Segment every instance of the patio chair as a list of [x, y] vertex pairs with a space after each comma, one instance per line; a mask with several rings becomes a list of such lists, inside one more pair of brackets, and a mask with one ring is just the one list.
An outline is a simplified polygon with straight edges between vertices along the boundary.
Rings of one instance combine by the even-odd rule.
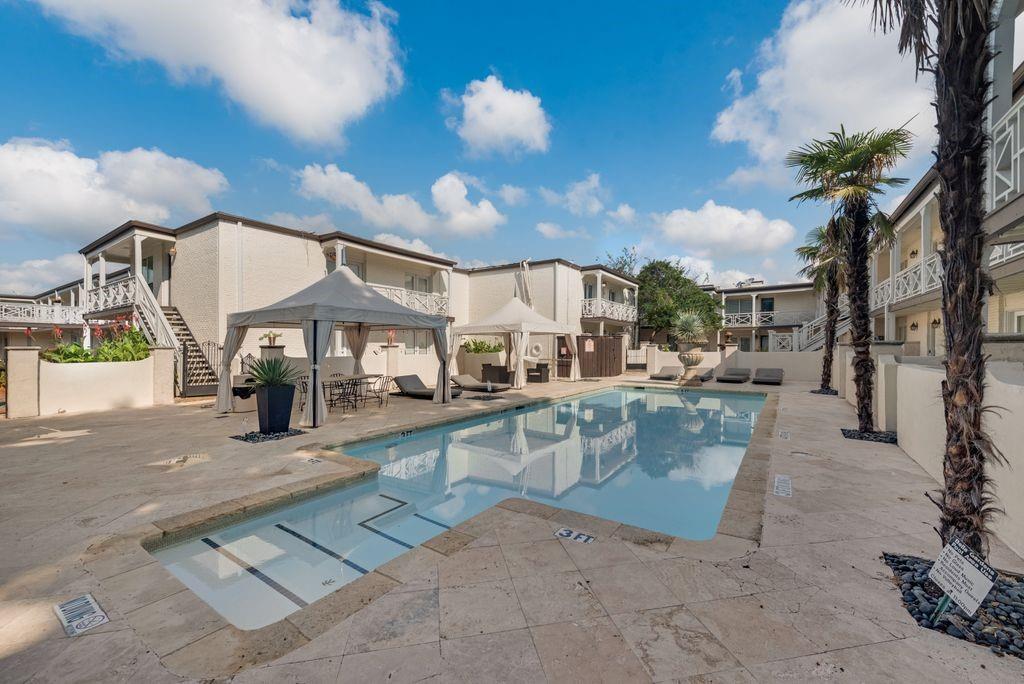
[[452, 381], [461, 388], [465, 390], [494, 393], [508, 391], [512, 385], [505, 383], [497, 383], [491, 382], [488, 386], [488, 383], [479, 381], [467, 374], [457, 375], [452, 377]]
[[337, 380], [329, 382], [326, 386], [327, 392], [327, 401], [329, 410], [340, 406], [343, 412], [347, 406], [351, 406], [353, 410], [357, 409], [360, 400], [359, 385], [358, 381], [354, 380]]
[[296, 388], [299, 393], [298, 409], [301, 413], [304, 409], [307, 401], [309, 377], [304, 375], [299, 377], [296, 382]]
[[725, 369], [724, 373], [716, 377], [716, 382], [739, 384], [746, 383], [750, 378], [751, 374], [751, 370], [746, 368], [730, 368]]
[[766, 385], [782, 385], [784, 376], [784, 370], [780, 368], [760, 368], [755, 371], [752, 383]]
[[377, 399], [379, 407], [383, 407], [388, 404], [391, 390], [394, 383], [392, 376], [381, 375], [374, 379], [372, 383], [367, 386], [367, 393]]
[[[394, 381], [403, 395], [415, 398], [432, 399], [434, 395], [435, 389], [426, 386], [418, 376], [414, 375], [394, 376]], [[461, 395], [462, 390], [458, 388], [454, 388], [451, 390], [453, 398]]]
[[677, 380], [683, 371], [683, 366], [664, 366], [657, 373], [650, 375], [650, 379], [655, 380]]
[[546, 363], [537, 363], [535, 367], [527, 369], [527, 383], [545, 383], [550, 381], [550, 374], [549, 365]]

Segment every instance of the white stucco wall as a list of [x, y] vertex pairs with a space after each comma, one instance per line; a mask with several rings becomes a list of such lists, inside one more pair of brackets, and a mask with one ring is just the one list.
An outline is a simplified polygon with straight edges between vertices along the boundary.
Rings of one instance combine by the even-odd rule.
[[153, 356], [143, 360], [132, 362], [65, 364], [40, 361], [39, 366], [39, 415], [54, 415], [67, 412], [85, 412], [102, 411], [121, 408], [153, 406], [154, 400], [154, 383]]
[[821, 377], [822, 357], [822, 350], [802, 352], [748, 352], [738, 351], [729, 358], [729, 366], [754, 369], [761, 368], [782, 368], [785, 373], [785, 380], [796, 381], [819, 382]]
[[171, 267], [170, 303], [180, 311], [198, 341], [217, 340], [220, 344], [223, 340], [223, 333], [218, 322], [220, 294], [220, 245], [218, 224], [214, 222], [208, 225], [188, 232], [179, 237], [175, 244], [177, 253]]

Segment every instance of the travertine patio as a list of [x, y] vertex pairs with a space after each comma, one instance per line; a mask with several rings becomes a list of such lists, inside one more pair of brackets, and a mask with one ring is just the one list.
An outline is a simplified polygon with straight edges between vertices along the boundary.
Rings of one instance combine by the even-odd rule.
[[[344, 619], [279, 658], [240, 672], [235, 681], [539, 681], [757, 681], [829, 679], [855, 681], [1019, 681], [1024, 672], [1021, 662], [918, 627], [906, 613], [878, 555], [884, 550], [934, 555], [939, 547], [931, 526], [935, 510], [921, 495], [936, 484], [896, 447], [843, 441], [837, 430], [853, 421], [853, 410], [842, 400], [808, 394], [809, 385], [789, 382], [779, 393], [777, 424], [769, 439], [770, 473], [792, 476], [792, 499], [767, 494], [761, 543], [721, 533], [711, 543], [665, 539], [606, 521], [512, 500], [378, 569], [373, 599]], [[199, 405], [0, 423], [0, 677], [5, 681], [184, 681], [174, 652], [153, 653], [144, 626], [113, 608], [129, 599], [131, 609], [163, 617], [148, 627], [178, 639], [183, 648], [225, 628], [221, 622], [197, 619], [196, 597], [162, 594], [148, 578], [155, 560], [116, 569], [99, 580], [80, 560], [89, 546], [141, 525], [230, 499], [346, 470], [346, 465], [329, 460], [311, 463], [307, 445], [333, 443], [441, 418], [459, 417], [534, 397], [596, 389], [606, 383], [534, 385], [506, 402], [460, 401], [449, 407], [398, 399], [388, 409], [363, 411], [303, 436], [256, 446], [226, 438], [253, 428], [253, 416], [219, 416]], [[93, 591], [113, 621], [80, 637], [65, 638], [52, 611], [53, 603]], [[591, 532], [599, 539], [590, 545], [558, 541], [552, 531], [565, 525]], [[992, 560], [999, 568], [1023, 570], [1024, 562], [998, 544]], [[228, 658], [230, 649], [211, 638], [222, 647], [208, 657]], [[191, 455], [184, 463], [160, 464]]]

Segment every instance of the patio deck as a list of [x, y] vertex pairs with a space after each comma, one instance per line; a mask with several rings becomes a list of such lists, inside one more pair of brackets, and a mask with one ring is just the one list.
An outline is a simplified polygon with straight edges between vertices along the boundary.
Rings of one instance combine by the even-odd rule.
[[[792, 476], [793, 498], [767, 497], [760, 545], [728, 534], [700, 543], [642, 535], [611, 522], [512, 501], [462, 524], [446, 544], [419, 547], [380, 569], [390, 586], [367, 606], [275, 661], [239, 673], [235, 681], [414, 681], [434, 677], [466, 681], [611, 680], [771, 681], [785, 679], [1019, 681], [1024, 664], [916, 626], [906, 612], [879, 556], [883, 550], [935, 555], [934, 510], [921, 493], [937, 485], [897, 447], [841, 440], [837, 428], [853, 423], [853, 409], [842, 400], [810, 395], [808, 383], [788, 383], [780, 389], [756, 388], [780, 394], [776, 430], [769, 440], [771, 471]], [[345, 472], [347, 465], [329, 460], [308, 462], [318, 446], [447, 419], [458, 419], [520, 401], [571, 394], [622, 382], [617, 379], [594, 383], [533, 385], [493, 402], [458, 401], [448, 406], [394, 397], [390, 408], [332, 415], [329, 425], [301, 436], [255, 446], [228, 438], [256, 427], [254, 414], [218, 416], [200, 404], [0, 423], [0, 649], [3, 681], [187, 681], [171, 653], [156, 655], [147, 644], [145, 630], [113, 609], [112, 591], [143, 609], [164, 602], [154, 629], [178, 634], [183, 647], [217, 632], [190, 619], [186, 597], [159, 595], [146, 577], [154, 561], [99, 579], [80, 562], [89, 545], [147, 523], [308, 478]], [[91, 591], [110, 614], [111, 623], [72, 639], [64, 636], [53, 614], [52, 604]], [[587, 546], [556, 540], [551, 533], [566, 523], [597, 533], [598, 541]], [[1022, 571], [1024, 562], [998, 543], [992, 559], [997, 567]]]

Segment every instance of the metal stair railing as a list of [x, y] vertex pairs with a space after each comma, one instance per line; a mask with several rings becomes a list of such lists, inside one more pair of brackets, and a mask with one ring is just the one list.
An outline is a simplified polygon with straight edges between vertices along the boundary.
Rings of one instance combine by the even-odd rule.
[[134, 306], [140, 318], [148, 325], [149, 331], [153, 338], [150, 342], [157, 346], [170, 347], [178, 350], [181, 346], [170, 324], [149, 287], [137, 273], [134, 277]]

